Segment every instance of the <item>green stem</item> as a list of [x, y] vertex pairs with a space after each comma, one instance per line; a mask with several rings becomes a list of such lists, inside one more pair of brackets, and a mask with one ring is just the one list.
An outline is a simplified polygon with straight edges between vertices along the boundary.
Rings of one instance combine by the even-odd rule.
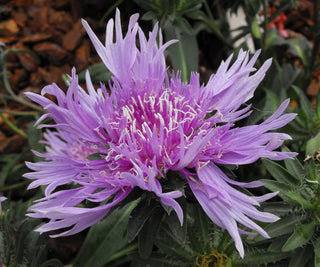
[[210, 8], [209, 5], [206, 0], [204, 2], [205, 9], [210, 19], [210, 20], [214, 21], [214, 17], [213, 16]]
[[16, 116], [34, 116], [38, 114], [38, 112], [32, 111], [15, 111], [0, 109], [0, 113], [5, 113]]
[[[183, 50], [182, 43], [180, 42], [178, 42], [179, 53], [180, 55], [182, 67], [182, 80], [183, 82], [187, 82], [188, 80], [188, 73], [186, 60], [184, 51]], [[175, 29], [178, 41], [180, 38], [180, 34], [177, 28]]]
[[124, 0], [119, 0], [115, 2], [105, 13], [99, 23], [102, 24], [104, 24], [105, 20], [114, 9], [121, 4]]
[[164, 29], [165, 24], [166, 20], [166, 19], [163, 15], [160, 20], [159, 27], [161, 30]]
[[7, 94], [0, 93], [0, 99], [3, 101], [7, 99], [14, 101], [15, 100], [14, 97], [11, 96]]
[[219, 40], [221, 40], [228, 48], [233, 49], [233, 45], [228, 42], [224, 37], [224, 36], [220, 31], [217, 26], [218, 25], [213, 16], [209, 5], [206, 0], [204, 2], [205, 9], [207, 14], [208, 14], [209, 20], [204, 20], [204, 23], [209, 27]]
[[27, 134], [21, 130], [16, 126], [13, 123], [0, 113], [0, 118], [2, 118], [5, 123], [14, 131], [18, 134], [22, 136], [23, 137], [27, 138]]
[[111, 262], [124, 256], [132, 252], [138, 248], [138, 244], [133, 244], [135, 245], [132, 245], [114, 254], [109, 258], [107, 263]]
[[197, 213], [200, 224], [201, 233], [203, 245], [204, 248], [207, 249], [207, 245], [209, 244], [209, 240], [208, 227], [204, 221], [205, 219], [202, 212], [198, 206]]
[[8, 191], [24, 186], [30, 183], [30, 181], [28, 180], [24, 181], [23, 181], [19, 183], [15, 183], [15, 184], [5, 186], [1, 188], [0, 187], [0, 191]]

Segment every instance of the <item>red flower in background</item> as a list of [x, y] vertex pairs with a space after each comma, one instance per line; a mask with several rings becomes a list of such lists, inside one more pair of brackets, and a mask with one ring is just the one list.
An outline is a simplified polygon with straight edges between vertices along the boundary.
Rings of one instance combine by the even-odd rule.
[[[268, 23], [268, 27], [269, 29], [274, 28], [278, 29], [279, 33], [280, 36], [285, 38], [289, 37], [289, 35], [287, 31], [285, 29], [284, 22], [288, 21], [287, 20], [287, 16], [283, 13], [280, 14], [280, 15], [270, 22]], [[274, 7], [268, 7], [268, 16], [270, 17], [276, 10], [276, 8]]]

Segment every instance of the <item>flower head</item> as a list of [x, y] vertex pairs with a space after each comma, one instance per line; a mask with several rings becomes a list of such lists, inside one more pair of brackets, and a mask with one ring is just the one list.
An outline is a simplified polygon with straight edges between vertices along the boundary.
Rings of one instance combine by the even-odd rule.
[[[274, 151], [290, 136], [282, 133], [270, 132], [285, 125], [294, 118], [294, 114], [282, 114], [290, 101], [286, 100], [270, 118], [258, 125], [235, 127], [235, 122], [250, 115], [250, 105], [243, 107], [244, 103], [249, 100], [271, 64], [271, 60], [267, 60], [259, 70], [252, 74], [256, 70], [253, 66], [259, 55], [259, 51], [249, 60], [249, 53], [240, 51], [237, 60], [230, 66], [232, 55], [222, 64], [206, 85], [199, 85], [199, 74], [192, 74], [190, 83], [182, 83], [178, 73], [169, 78], [165, 64], [164, 51], [174, 40], [163, 44], [157, 24], [147, 39], [137, 22], [138, 15], [133, 15], [130, 19], [128, 31], [124, 37], [121, 29], [120, 14], [117, 9], [115, 21], [115, 43], [114, 39], [114, 22], [111, 18], [107, 25], [105, 46], [100, 42], [87, 23], [82, 22], [98, 53], [104, 63], [114, 75], [109, 85], [110, 93], [103, 84], [96, 91], [91, 82], [89, 73], [86, 74], [87, 92], [79, 86], [75, 70], [72, 71], [71, 83], [66, 94], [54, 84], [45, 87], [40, 94], [27, 93], [28, 97], [42, 106], [48, 112], [40, 118], [38, 123], [50, 116], [56, 123], [51, 125], [42, 124], [38, 127], [53, 128], [45, 133], [46, 152], [42, 154], [34, 152], [47, 160], [35, 163], [28, 162], [27, 166], [35, 172], [25, 174], [26, 177], [34, 180], [28, 188], [46, 185], [45, 197], [29, 208], [31, 217], [48, 218], [49, 222], [37, 229], [41, 232], [66, 228], [64, 232], [55, 236], [74, 234], [90, 226], [103, 218], [111, 208], [122, 200], [136, 187], [153, 192], [159, 197], [163, 204], [173, 208], [182, 224], [183, 212], [176, 199], [184, 194], [178, 190], [164, 193], [160, 182], [169, 170], [179, 171], [183, 175], [201, 206], [214, 223], [227, 230], [234, 240], [240, 255], [244, 255], [243, 245], [239, 233], [249, 233], [238, 228], [238, 223], [267, 237], [267, 233], [251, 219], [266, 222], [274, 222], [278, 217], [268, 213], [258, 211], [254, 206], [274, 196], [273, 194], [257, 197], [249, 196], [235, 189], [233, 185], [241, 187], [257, 187], [263, 185], [259, 182], [242, 183], [231, 180], [220, 170], [217, 164], [249, 164], [260, 158], [279, 160], [294, 156], [294, 153]], [[76, 206], [84, 200], [105, 203], [93, 208], [83, 208]], [[72, 183], [77, 186], [71, 189], [61, 189], [57, 186]], [[42, 95], [53, 94], [57, 100], [56, 104]], [[136, 45], [137, 35], [139, 43]]]

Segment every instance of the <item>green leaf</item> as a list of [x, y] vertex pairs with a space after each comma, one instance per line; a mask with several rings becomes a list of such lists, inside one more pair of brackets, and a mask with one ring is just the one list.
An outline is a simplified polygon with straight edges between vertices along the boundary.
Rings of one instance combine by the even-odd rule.
[[299, 97], [298, 100], [301, 106], [301, 110], [305, 118], [308, 119], [312, 118], [312, 109], [311, 104], [309, 100], [306, 96], [304, 92], [298, 87], [294, 85], [291, 86], [295, 92], [298, 96]]
[[265, 187], [274, 192], [279, 191], [280, 193], [279, 195], [283, 200], [288, 201], [291, 199], [287, 196], [287, 192], [289, 192], [294, 189], [290, 186], [289, 185], [285, 183], [267, 179], [262, 179], [260, 180], [264, 185]]
[[295, 250], [291, 258], [288, 266], [291, 267], [299, 267], [310, 266], [309, 261], [312, 256], [313, 252], [313, 250], [308, 246], [303, 247], [305, 248]]
[[166, 218], [166, 222], [175, 238], [182, 244], [185, 244], [187, 240], [187, 222], [185, 221], [182, 226], [175, 212], [173, 212], [168, 216]]
[[261, 31], [259, 24], [257, 20], [257, 17], [254, 17], [254, 18], [251, 25], [251, 30], [254, 38], [259, 39], [260, 39], [262, 34]]
[[267, 33], [266, 48], [269, 49], [271, 48], [274, 49], [273, 45], [274, 46], [278, 46], [287, 45], [287, 41], [284, 38], [280, 37], [276, 29], [270, 29]]
[[154, 8], [153, 4], [155, 4], [151, 1], [139, 0], [134, 0], [134, 2], [142, 8], [146, 10], [150, 10]]
[[203, 11], [198, 9], [195, 9], [187, 13], [187, 17], [192, 19], [195, 20], [199, 20], [204, 21], [208, 20], [208, 19], [206, 15]]
[[[270, 238], [274, 238], [289, 234], [295, 229], [297, 223], [298, 223], [303, 219], [300, 217], [298, 217], [294, 215], [288, 215], [273, 223], [268, 225], [265, 229], [265, 231], [269, 234]], [[253, 237], [254, 242], [258, 242], [266, 240], [265, 238], [259, 235]]]
[[320, 148], [320, 131], [317, 135], [307, 141], [306, 146], [306, 156], [313, 156]]
[[320, 237], [319, 237], [313, 242], [314, 250], [314, 266], [320, 266]]
[[[111, 79], [112, 75], [112, 74], [103, 63], [98, 63], [89, 67], [88, 70], [90, 74], [92, 82], [95, 83], [103, 82], [105, 83], [109, 81]], [[80, 72], [78, 76], [79, 78], [79, 82], [85, 82], [85, 76], [86, 70]]]
[[262, 179], [261, 182], [263, 182], [265, 187], [274, 192], [279, 191], [279, 196], [284, 200], [288, 202], [292, 202], [292, 201], [297, 203], [301, 206], [306, 209], [313, 209], [313, 205], [300, 194], [304, 193], [302, 192], [297, 188], [295, 189], [285, 183], [271, 180], [268, 180]]
[[150, 204], [148, 200], [145, 199], [140, 202], [132, 212], [130, 216], [128, 225], [127, 234], [128, 242], [132, 242], [139, 233], [153, 212], [156, 207], [155, 205], [150, 205]]
[[181, 258], [182, 258], [188, 261], [192, 261], [195, 256], [195, 254], [188, 244], [185, 244], [180, 242], [181, 240], [174, 235], [166, 224], [162, 224], [157, 237], [155, 241], [155, 243], [161, 250], [167, 254]]
[[278, 94], [275, 93], [269, 89], [264, 87], [262, 87], [262, 88], [266, 94], [265, 103], [264, 107], [263, 108], [263, 113], [265, 117], [269, 117], [270, 116], [276, 111], [280, 104], [280, 100]]
[[303, 192], [300, 192], [297, 190], [293, 191], [290, 191], [286, 193], [286, 197], [287, 196], [292, 200], [300, 204], [302, 208], [307, 209], [313, 209], [314, 207], [312, 203], [311, 203], [307, 200], [301, 196], [301, 193]]
[[[273, 89], [272, 90], [273, 94], [279, 99], [279, 103], [288, 98], [288, 93], [289, 89], [294, 82], [298, 79], [302, 72], [298, 67], [290, 65], [290, 64], [283, 65], [280, 63], [275, 59], [273, 64], [270, 70], [269, 77], [267, 75], [267, 80], [265, 81], [269, 82], [266, 84], [267, 88]], [[274, 109], [271, 111], [274, 111], [277, 109], [279, 105]]]
[[130, 267], [179, 267], [179, 266], [183, 267], [190, 266], [185, 261], [177, 259], [173, 257], [168, 256], [168, 255], [156, 252], [153, 252], [148, 259], [139, 259], [138, 256], [133, 257], [133, 261]]
[[54, 266], [57, 267], [61, 267], [65, 266], [60, 260], [56, 259], [52, 259], [48, 260], [43, 263], [42, 263], [40, 267], [50, 267]]
[[149, 258], [149, 257], [152, 252], [154, 244], [155, 239], [161, 224], [163, 212], [158, 209], [158, 212], [155, 212], [148, 220], [145, 225], [141, 230], [138, 237], [138, 242], [139, 254], [142, 259], [146, 259]]
[[261, 204], [262, 208], [263, 211], [275, 214], [282, 217], [282, 216], [287, 215], [290, 213], [292, 213], [294, 208], [290, 205], [286, 203], [282, 202], [265, 202]]
[[182, 77], [183, 82], [189, 81], [191, 72], [195, 72], [198, 71], [198, 47], [195, 34], [189, 34], [183, 31], [179, 28], [173, 25], [169, 21], [164, 28], [164, 32], [166, 40], [170, 40], [175, 39], [179, 40], [178, 42], [169, 46], [167, 50], [174, 70], [176, 71], [181, 71]]
[[6, 181], [7, 177], [11, 174], [14, 167], [16, 163], [20, 160], [21, 156], [21, 154], [9, 154], [5, 155], [1, 155], [0, 158], [0, 167], [1, 165], [0, 174], [0, 188], [2, 188]]
[[296, 227], [293, 233], [289, 238], [282, 248], [282, 251], [287, 252], [291, 251], [299, 247], [303, 246], [308, 242], [309, 242], [314, 232], [314, 229], [315, 225], [313, 222], [309, 224], [303, 224]]
[[298, 116], [297, 116], [294, 121], [293, 121], [285, 127], [286, 129], [286, 133], [288, 133], [297, 144], [299, 140], [300, 141], [305, 142], [308, 137], [310, 136], [310, 132], [308, 130], [304, 129], [305, 127], [305, 121], [304, 121]]
[[232, 266], [243, 265], [249, 266], [266, 265], [270, 263], [274, 263], [281, 260], [286, 258], [290, 255], [289, 253], [279, 252], [258, 252], [251, 255], [246, 255], [244, 259], [240, 260], [235, 260], [232, 262]]
[[319, 166], [314, 160], [308, 160], [305, 165], [306, 172], [306, 176], [311, 183], [318, 184], [320, 183]]
[[[296, 66], [292, 66], [291, 64], [287, 64], [285, 65], [280, 67], [281, 69], [281, 74], [283, 85], [286, 90], [290, 88], [290, 87], [299, 77], [302, 73], [302, 70]], [[287, 96], [286, 96], [282, 98], [287, 98]]]
[[287, 241], [288, 237], [289, 236], [286, 235], [282, 236], [275, 238], [272, 240], [268, 241], [272, 243], [268, 246], [267, 251], [272, 252], [280, 252], [282, 247], [286, 241]]
[[[305, 171], [303, 166], [300, 161], [296, 158], [292, 159], [285, 159], [284, 161], [286, 169], [294, 176], [298, 178], [302, 181], [305, 176]], [[285, 152], [292, 152], [287, 148], [283, 148], [282, 151]]]
[[174, 21], [174, 27], [177, 27], [181, 33], [184, 33], [190, 35], [194, 35], [194, 33], [192, 27], [189, 22], [185, 19], [181, 17], [177, 17]]
[[301, 180], [290, 173], [284, 168], [280, 165], [268, 159], [262, 159], [262, 161], [264, 165], [272, 176], [278, 181], [281, 182], [297, 186], [301, 184]]
[[[42, 140], [42, 130], [35, 127], [33, 122], [28, 124], [27, 132], [28, 140], [29, 145], [31, 150], [34, 150], [38, 152], [43, 152], [44, 150], [44, 144], [39, 142]], [[34, 160], [36, 161], [40, 161], [41, 159], [42, 158], [35, 155], [34, 156]]]
[[205, 214], [200, 206], [198, 206], [196, 210], [198, 217], [200, 229], [201, 239], [203, 243], [203, 247], [206, 248], [209, 244], [210, 239], [209, 232], [209, 227], [208, 216]]
[[249, 3], [254, 14], [255, 13], [256, 13], [261, 9], [260, 2], [255, 0], [248, 0], [247, 2]]
[[123, 208], [112, 211], [103, 221], [99, 222], [93, 226], [90, 229], [83, 245], [78, 253], [76, 258], [74, 261], [74, 266], [89, 267], [94, 266], [96, 267], [105, 265], [109, 260], [111, 256], [122, 248], [126, 246], [128, 242], [126, 237], [125, 232], [127, 225], [129, 216], [131, 212], [137, 204], [140, 199], [139, 199], [127, 204]]
[[[47, 249], [44, 244], [44, 238], [38, 233], [29, 228], [29, 232], [26, 236], [26, 241], [24, 241], [24, 248], [25, 252], [24, 253], [28, 259], [29, 265], [28, 263], [28, 267], [38, 267], [47, 257]], [[53, 265], [58, 267], [60, 266], [64, 266], [62, 265], [55, 264], [57, 265]], [[50, 266], [48, 265], [43, 265], [42, 263], [41, 267], [44, 266]]]
[[290, 52], [294, 55], [300, 58], [304, 66], [308, 66], [309, 62], [310, 54], [311, 49], [308, 40], [304, 37], [300, 37], [296, 38], [292, 38], [288, 39], [289, 49]]
[[93, 153], [87, 156], [87, 159], [91, 161], [95, 160], [99, 160], [104, 159], [103, 156], [104, 154], [97, 152], [98, 153]]
[[157, 14], [155, 12], [151, 11], [148, 11], [142, 15], [141, 20], [147, 20], [145, 21], [153, 20], [157, 19]]

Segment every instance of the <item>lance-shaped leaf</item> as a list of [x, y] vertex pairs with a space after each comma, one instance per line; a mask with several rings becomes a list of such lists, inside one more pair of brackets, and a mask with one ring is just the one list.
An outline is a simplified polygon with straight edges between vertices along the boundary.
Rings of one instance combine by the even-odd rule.
[[313, 222], [309, 224], [304, 224], [297, 226], [293, 233], [289, 238], [282, 248], [282, 251], [286, 252], [291, 251], [306, 244], [306, 243], [310, 241], [311, 237], [313, 236], [315, 224]]
[[127, 226], [130, 213], [137, 204], [139, 199], [132, 202], [120, 209], [115, 210], [111, 213], [102, 221], [93, 226], [90, 230], [83, 245], [78, 254], [74, 262], [74, 266], [81, 266], [86, 267], [97, 266], [104, 266], [112, 255], [122, 248], [127, 245], [127, 239], [125, 234], [125, 230]]
[[266, 159], [262, 159], [262, 161], [265, 166], [272, 176], [278, 181], [286, 183], [297, 186], [298, 184], [299, 186], [301, 182], [300, 179], [291, 174], [290, 172], [280, 165], [276, 163], [273, 161]]

